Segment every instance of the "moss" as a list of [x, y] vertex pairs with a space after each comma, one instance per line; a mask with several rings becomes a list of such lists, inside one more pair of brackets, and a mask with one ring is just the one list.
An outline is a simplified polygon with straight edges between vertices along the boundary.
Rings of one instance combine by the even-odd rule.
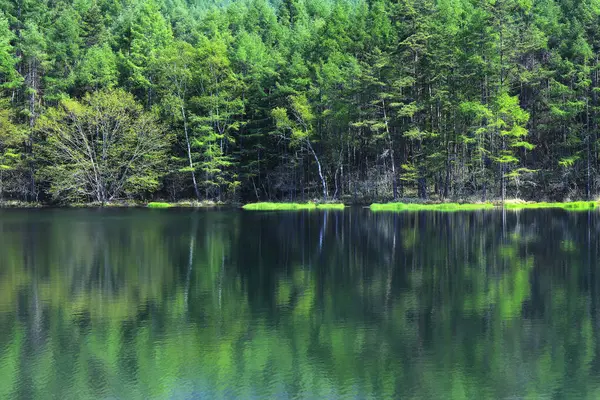
[[463, 211], [488, 209], [492, 209], [494, 206], [490, 203], [464, 203], [466, 204], [452, 203], [426, 204], [418, 203], [395, 203], [379, 204], [375, 203], [370, 206], [371, 211], [442, 211], [446, 212]]
[[574, 202], [566, 202], [562, 203], [558, 202], [541, 202], [519, 203], [513, 203], [511, 202], [503, 204], [506, 209], [512, 209], [516, 210], [521, 209], [546, 209], [551, 208], [562, 209], [572, 211], [584, 211], [596, 209], [598, 207], [598, 203], [595, 201], [578, 201]]
[[260, 203], [253, 203], [244, 205], [243, 208], [245, 210], [262, 211], [291, 210], [312, 210], [316, 209], [329, 210], [333, 209], [336, 210], [343, 210], [345, 206], [339, 203], [324, 203], [320, 204], [312, 203], [283, 203], [265, 202]]
[[316, 209], [317, 205], [314, 203], [282, 203], [264, 202], [259, 203], [253, 203], [244, 205], [243, 208], [245, 210], [268, 211], [277, 210], [309, 210]]
[[170, 208], [172, 207], [172, 204], [164, 202], [150, 202], [152, 203], [148, 203], [147, 206], [149, 208], [159, 209]]

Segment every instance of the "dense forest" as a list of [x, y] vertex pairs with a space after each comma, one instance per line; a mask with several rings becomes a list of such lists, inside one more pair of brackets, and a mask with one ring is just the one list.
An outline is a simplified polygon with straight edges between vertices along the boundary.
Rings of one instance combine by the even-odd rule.
[[598, 127], [600, 120], [600, 0], [237, 0], [223, 3], [199, 0], [0, 0], [0, 199], [56, 203], [164, 199], [190, 199], [228, 201], [335, 199], [358, 202], [406, 197], [485, 200], [509, 197], [557, 199], [592, 198], [600, 191]]

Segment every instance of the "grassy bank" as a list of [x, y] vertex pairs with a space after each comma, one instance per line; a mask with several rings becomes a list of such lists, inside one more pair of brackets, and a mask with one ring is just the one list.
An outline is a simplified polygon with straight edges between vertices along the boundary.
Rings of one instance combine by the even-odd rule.
[[173, 207], [173, 204], [164, 202], [152, 202], [147, 204], [147, 208], [158, 209], [162, 209], [169, 208]]
[[[480, 203], [427, 203], [409, 202], [375, 203], [370, 205], [371, 211], [389, 211], [393, 212], [410, 211], [441, 211], [445, 212], [499, 209], [503, 207], [508, 210], [535, 209], [560, 209], [570, 211], [585, 211], [599, 209], [600, 201], [547, 202], [532, 202], [510, 199], [503, 203], [499, 201]], [[0, 202], [0, 208], [38, 208], [47, 207], [80, 208], [143, 208], [158, 209], [181, 208], [208, 208], [220, 206], [236, 206], [235, 204], [190, 200], [175, 202], [148, 202], [123, 201], [104, 203], [91, 202], [87, 203], [75, 203], [59, 205], [13, 201]], [[312, 203], [259, 202], [247, 204], [242, 207], [244, 210], [261, 211], [322, 210], [343, 210], [346, 206], [341, 203]]]
[[412, 203], [399, 203], [371, 204], [370, 209], [373, 211], [442, 211], [446, 212], [463, 211], [489, 209], [495, 208], [492, 203], [472, 203], [474, 204], [467, 203], [463, 204], [457, 203], [444, 203], [434, 204]]
[[174, 208], [208, 208], [227, 205], [229, 204], [210, 201], [199, 201], [194, 200], [190, 201], [181, 201], [173, 203], [167, 202], [151, 202], [146, 205], [147, 208], [159, 209]]
[[460, 211], [479, 210], [499, 208], [503, 207], [508, 210], [535, 209], [561, 209], [571, 211], [584, 211], [598, 209], [598, 202], [594, 201], [554, 202], [528, 202], [520, 200], [509, 200], [504, 202], [486, 203], [439, 203], [435, 204], [419, 203], [389, 203], [381, 204], [375, 203], [370, 206], [371, 211], [443, 211], [447, 212]]
[[311, 203], [284, 203], [264, 202], [259, 203], [253, 203], [247, 204], [242, 207], [244, 210], [259, 211], [276, 211], [305, 210], [323, 209], [324, 210], [332, 209], [339, 210], [343, 210], [345, 206], [339, 203], [325, 203], [321, 204]]
[[0, 201], [0, 208], [39, 208], [44, 207], [44, 205], [40, 203], [31, 202], [15, 201]]
[[524, 209], [562, 209], [572, 211], [584, 211], [596, 209], [598, 206], [598, 202], [594, 201], [576, 201], [574, 202], [505, 202], [504, 208], [509, 209], [515, 210]]
[[148, 202], [150, 203], [135, 201], [116, 201], [103, 203], [99, 202], [76, 203], [62, 204], [33, 203], [16, 201], [0, 201], [0, 208], [41, 208], [45, 207], [60, 208], [152, 208], [156, 209], [175, 208], [207, 208], [221, 206], [233, 206], [236, 204], [223, 203], [208, 201], [187, 200], [176, 202]]

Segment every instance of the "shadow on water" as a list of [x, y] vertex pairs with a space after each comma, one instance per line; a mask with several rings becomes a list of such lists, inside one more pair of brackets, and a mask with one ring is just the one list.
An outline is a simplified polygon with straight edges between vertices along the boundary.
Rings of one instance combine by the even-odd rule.
[[600, 279], [597, 275], [600, 217], [596, 212], [572, 213], [554, 210], [457, 212], [373, 213], [361, 208], [343, 211], [269, 212], [162, 210], [68, 210], [0, 211], [0, 398], [197, 398], [388, 397], [440, 399], [553, 398], [600, 398], [598, 343]]

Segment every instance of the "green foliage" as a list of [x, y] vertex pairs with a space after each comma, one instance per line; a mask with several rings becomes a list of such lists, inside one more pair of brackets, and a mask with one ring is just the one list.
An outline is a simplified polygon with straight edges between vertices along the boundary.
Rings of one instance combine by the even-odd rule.
[[[289, 102], [290, 104], [289, 112], [287, 108], [279, 107], [273, 109], [272, 113], [278, 133], [288, 140], [292, 146], [301, 146], [310, 143], [311, 137], [314, 133], [314, 128], [313, 124], [315, 120], [315, 116], [312, 110], [306, 95], [302, 94], [300, 95], [290, 96]], [[293, 114], [294, 120], [290, 119], [288, 113]]]
[[[323, 173], [323, 166], [314, 146], [315, 138], [315, 125], [316, 117], [311, 105], [306, 95], [305, 93], [289, 96], [289, 108], [278, 107], [272, 110], [271, 115], [275, 121], [275, 125], [277, 129], [274, 133], [283, 139], [289, 142], [291, 147], [297, 147], [302, 151], [312, 155], [317, 166], [318, 175], [321, 181], [322, 188], [323, 200], [327, 200], [328, 194], [327, 180]], [[288, 114], [293, 115], [291, 119]]]
[[51, 183], [49, 191], [58, 199], [81, 200], [94, 200], [102, 203], [118, 199], [125, 195], [129, 197], [142, 197], [157, 190], [160, 184], [160, 177], [165, 158], [165, 152], [168, 140], [154, 116], [144, 111], [131, 95], [121, 90], [95, 92], [86, 96], [81, 102], [73, 100], [65, 100], [57, 107], [49, 110], [38, 122], [37, 130], [46, 137], [48, 145], [43, 148], [47, 164], [41, 173]]
[[23, 159], [22, 149], [21, 145], [26, 138], [25, 132], [23, 127], [15, 123], [15, 117], [9, 106], [9, 101], [0, 97], [0, 200], [4, 200], [7, 194], [13, 195], [18, 194], [18, 190], [19, 176], [24, 166]]
[[9, 28], [8, 20], [4, 16], [4, 15], [0, 10], [0, 95], [3, 89], [14, 89], [21, 83], [22, 79], [15, 68], [18, 61], [14, 54], [14, 48], [11, 42], [14, 38], [14, 34]]
[[199, 169], [204, 175], [203, 184], [207, 198], [235, 197], [236, 191], [240, 184], [235, 168], [237, 163], [235, 159], [226, 149], [235, 144], [239, 131], [244, 125], [243, 117], [245, 110], [244, 101], [239, 97], [244, 90], [243, 83], [232, 69], [230, 60], [227, 53], [227, 38], [217, 35], [211, 38], [201, 37], [198, 54], [201, 73], [196, 77], [199, 81], [200, 94], [190, 99], [195, 114], [190, 118], [194, 135], [193, 146], [200, 152], [199, 163]]
[[153, 88], [155, 78], [154, 76], [155, 62], [160, 51], [170, 44], [172, 40], [172, 31], [165, 18], [161, 13], [156, 3], [152, 0], [138, 2], [125, 16], [126, 20], [123, 27], [125, 35], [121, 38], [124, 42], [120, 55], [125, 68], [128, 82], [131, 87], [146, 93], [147, 102], [153, 101], [148, 95]]
[[111, 89], [117, 84], [118, 77], [117, 68], [117, 58], [108, 44], [103, 44], [105, 45], [90, 47], [87, 51], [80, 64], [77, 73], [77, 81], [79, 85], [88, 90]]
[[[589, 2], [539, 1], [493, 1], [413, 0], [399, 1], [242, 0], [198, 2], [145, 0], [53, 2], [0, 0], [0, 98], [4, 98], [2, 119], [17, 127], [19, 139], [3, 146], [3, 169], [11, 171], [4, 181], [14, 197], [25, 201], [65, 200], [45, 175], [47, 136], [34, 130], [38, 119], [64, 102], [80, 101], [93, 92], [119, 89], [130, 94], [163, 128], [170, 144], [161, 175], [130, 179], [131, 193], [154, 192], [161, 198], [235, 202], [322, 197], [324, 201], [343, 199], [362, 202], [415, 196], [424, 199], [506, 198], [507, 192], [519, 197], [592, 198], [600, 189], [597, 127], [600, 123], [598, 42], [598, 7]], [[21, 155], [18, 164], [6, 161], [14, 154]]]

